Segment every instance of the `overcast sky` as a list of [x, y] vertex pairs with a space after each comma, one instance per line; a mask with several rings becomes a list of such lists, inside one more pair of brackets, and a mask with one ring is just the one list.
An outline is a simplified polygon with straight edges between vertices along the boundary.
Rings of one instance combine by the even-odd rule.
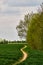
[[18, 40], [19, 38], [17, 35], [16, 27], [20, 20], [24, 18], [24, 15], [33, 11], [33, 12], [37, 12], [37, 10], [39, 6], [43, 1], [43, 0], [0, 0], [0, 38], [4, 38], [10, 40]]

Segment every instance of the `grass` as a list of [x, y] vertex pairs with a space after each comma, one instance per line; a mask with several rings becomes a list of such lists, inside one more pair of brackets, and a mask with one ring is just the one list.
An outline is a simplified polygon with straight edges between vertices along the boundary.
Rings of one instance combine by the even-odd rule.
[[24, 50], [28, 53], [28, 58], [23, 62], [18, 65], [43, 65], [43, 51], [33, 50], [30, 49], [29, 46]]
[[0, 65], [13, 65], [11, 64], [17, 61], [18, 61], [19, 58], [22, 57], [22, 52], [21, 54], [20, 49], [25, 45], [21, 44], [0, 44]]
[[[18, 58], [19, 60], [22, 56], [22, 52], [19, 50], [26, 45], [25, 44], [0, 44], [0, 65], [11, 65], [17, 61], [18, 61]], [[28, 58], [23, 62], [17, 65], [43, 65], [43, 51], [33, 50], [30, 49], [29, 46], [25, 49], [23, 50], [26, 51], [28, 54]]]

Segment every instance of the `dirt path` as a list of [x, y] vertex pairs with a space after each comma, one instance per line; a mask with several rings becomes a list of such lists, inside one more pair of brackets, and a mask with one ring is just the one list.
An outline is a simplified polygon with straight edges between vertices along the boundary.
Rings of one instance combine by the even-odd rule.
[[27, 46], [25, 45], [24, 47], [20, 49], [23, 54], [23, 56], [20, 60], [13, 64], [14, 65], [16, 65], [24, 61], [24, 59], [25, 61], [28, 55], [24, 50]]

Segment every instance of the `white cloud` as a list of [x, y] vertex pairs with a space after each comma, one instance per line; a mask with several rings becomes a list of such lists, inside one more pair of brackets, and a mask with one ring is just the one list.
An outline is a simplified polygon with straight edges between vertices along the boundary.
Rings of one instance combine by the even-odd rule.
[[9, 16], [2, 16], [4, 15], [0, 16], [0, 38], [5, 38], [9, 40], [13, 40], [18, 39], [17, 33], [16, 30], [16, 25], [19, 23], [17, 23], [19, 20], [19, 16], [17, 19], [16, 16], [11, 16], [7, 15]]
[[23, 15], [29, 12], [29, 13], [33, 11], [33, 12], [37, 12], [37, 10], [39, 7], [40, 6], [36, 6], [34, 7], [8, 7], [0, 12], [0, 14], [13, 15], [18, 15], [16, 16], [21, 15]]
[[[16, 27], [20, 20], [23, 19], [24, 19], [24, 15], [28, 13], [28, 12], [35, 11], [36, 12], [37, 7], [12, 7], [14, 8], [10, 8], [10, 11], [11, 9], [15, 11], [20, 11], [19, 12], [19, 13], [20, 14], [13, 14], [9, 13], [11, 14], [8, 13], [0, 14], [0, 36], [1, 38], [5, 38], [9, 40], [12, 40], [19, 39], [17, 35]], [[9, 9], [9, 8], [7, 9], [8, 11]], [[17, 13], [18, 13], [18, 12], [16, 12]]]
[[0, 0], [0, 12], [2, 12], [6, 10], [7, 6], [6, 2], [5, 4], [6, 0]]
[[7, 4], [10, 6], [35, 6], [40, 5], [43, 1], [43, 0], [7, 0]]
[[18, 10], [18, 8], [16, 8], [17, 10], [16, 12], [15, 9], [12, 9], [18, 6], [20, 7], [21, 5], [21, 8], [25, 6], [25, 7], [28, 6], [28, 7], [31, 6], [35, 5], [33, 6], [37, 5], [36, 6], [40, 5], [43, 1], [43, 0], [0, 0], [0, 12], [4, 13], [2, 12], [7, 13], [14, 13], [15, 11], [15, 14]]
[[[42, 0], [0, 0], [0, 36], [1, 38], [5, 38], [10, 40], [18, 39], [18, 36], [17, 35], [16, 27], [20, 20], [20, 19], [24, 19], [24, 15], [31, 12], [32, 10], [33, 12], [37, 12], [37, 10], [39, 6], [37, 5], [37, 6], [29, 6], [29, 5], [27, 5], [28, 4], [31, 3], [31, 5], [35, 2], [37, 1], [37, 3], [42, 1]], [[25, 5], [25, 7], [23, 6], [20, 7], [20, 6], [18, 7], [17, 6], [12, 6], [14, 3], [15, 5], [21, 4], [21, 5], [24, 4]], [[28, 3], [26, 4], [26, 3]], [[9, 6], [9, 5], [11, 5]], [[34, 2], [33, 1], [34, 1]], [[33, 2], [33, 3], [32, 2]], [[26, 5], [27, 5], [27, 6]], [[28, 6], [28, 7], [27, 7]]]

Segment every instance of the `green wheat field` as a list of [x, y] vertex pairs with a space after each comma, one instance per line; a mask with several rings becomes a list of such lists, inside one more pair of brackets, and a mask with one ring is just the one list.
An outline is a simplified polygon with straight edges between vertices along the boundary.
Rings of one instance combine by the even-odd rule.
[[27, 48], [23, 50], [25, 50], [25, 51], [28, 55], [27, 59], [21, 63], [17, 65], [43, 65], [43, 52], [42, 51], [32, 50], [31, 50], [27, 44], [0, 44], [0, 65], [13, 65], [13, 62], [14, 64], [17, 60], [18, 62], [18, 59], [21, 59], [23, 55], [21, 51], [19, 50], [26, 45], [27, 45]]

